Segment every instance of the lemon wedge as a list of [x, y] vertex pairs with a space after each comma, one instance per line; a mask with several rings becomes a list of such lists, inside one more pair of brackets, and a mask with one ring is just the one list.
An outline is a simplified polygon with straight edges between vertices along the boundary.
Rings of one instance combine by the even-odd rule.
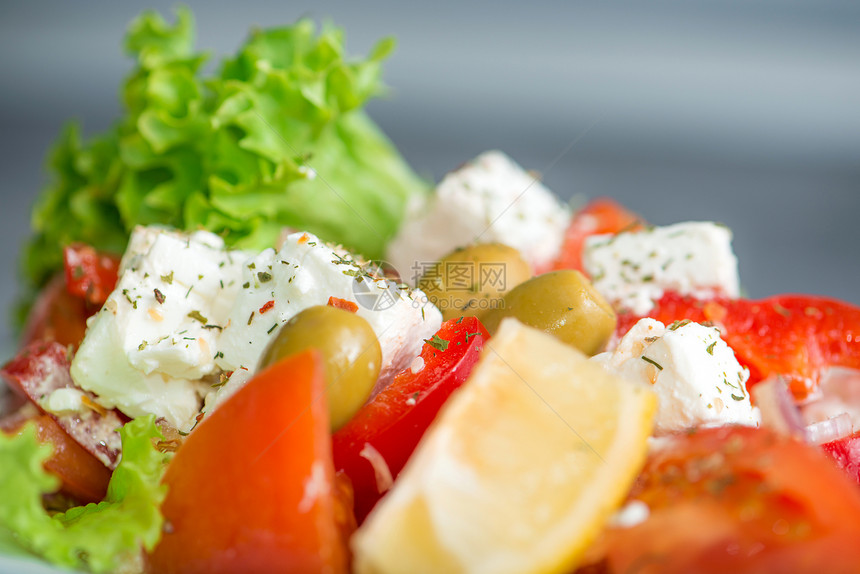
[[384, 497], [352, 539], [357, 574], [430, 573], [537, 573], [570, 571], [624, 497], [643, 463], [656, 405], [652, 390], [616, 379], [576, 350], [545, 333], [507, 318], [489, 343], [469, 379], [442, 410], [388, 494]]

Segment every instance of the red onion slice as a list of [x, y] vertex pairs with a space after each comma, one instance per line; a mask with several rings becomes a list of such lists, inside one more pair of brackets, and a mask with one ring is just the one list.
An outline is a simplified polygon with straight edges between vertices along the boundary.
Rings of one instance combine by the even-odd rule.
[[847, 413], [842, 413], [834, 417], [808, 425], [805, 430], [806, 439], [810, 444], [819, 445], [849, 436], [853, 433], [853, 426], [851, 416]]
[[806, 440], [806, 425], [796, 404], [785, 380], [778, 376], [772, 376], [752, 387], [751, 392], [754, 405], [758, 407], [761, 413], [763, 427], [770, 428], [781, 434]]

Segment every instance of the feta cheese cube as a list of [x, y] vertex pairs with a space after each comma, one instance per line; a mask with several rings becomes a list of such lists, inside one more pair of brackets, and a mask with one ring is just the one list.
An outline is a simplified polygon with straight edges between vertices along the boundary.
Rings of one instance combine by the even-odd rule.
[[615, 351], [598, 354], [592, 360], [601, 363], [607, 370], [630, 380], [652, 385], [658, 397], [658, 408], [655, 421], [655, 434], [659, 435], [702, 426], [707, 427], [735, 424], [757, 426], [761, 423], [758, 408], [752, 407], [745, 385], [749, 375], [748, 370], [739, 364], [732, 350], [721, 338], [718, 329], [691, 322], [685, 322], [666, 327], [661, 323], [652, 319], [642, 319], [624, 336]]
[[197, 413], [199, 402], [196, 381], [214, 371], [217, 340], [233, 300], [238, 292], [241, 265], [247, 254], [228, 251], [219, 236], [201, 231], [189, 235], [157, 228], [139, 228], [133, 233], [129, 247], [121, 265], [121, 274], [116, 288], [100, 311], [89, 320], [87, 334], [72, 363], [71, 376], [79, 386], [96, 394], [100, 403], [109, 408], [115, 407], [132, 417], [154, 414], [165, 419], [178, 428], [185, 428]]
[[698, 298], [708, 298], [718, 294], [730, 297], [739, 296], [737, 260], [731, 248], [731, 231], [724, 226], [709, 222], [687, 222], [663, 227], [655, 227], [641, 231], [620, 233], [616, 235], [596, 235], [586, 240], [583, 256], [584, 268], [592, 279], [594, 286], [615, 308], [628, 310], [640, 315], [647, 313], [666, 291], [673, 291]]
[[296, 233], [287, 237], [279, 251], [267, 250], [244, 266], [240, 292], [234, 303], [220, 339], [218, 366], [227, 372], [243, 368], [253, 372], [269, 341], [276, 336], [278, 328], [299, 312], [311, 306], [326, 304], [331, 296], [358, 304], [357, 314], [367, 320], [378, 337], [382, 351], [382, 367], [377, 387], [383, 387], [398, 372], [407, 367], [420, 350], [424, 339], [432, 336], [441, 325], [441, 312], [427, 302], [425, 294], [368, 272], [367, 263], [338, 248], [330, 246], [309, 233]]
[[490, 150], [445, 177], [431, 197], [419, 199], [408, 207], [405, 219], [398, 233], [389, 246], [387, 257], [404, 279], [415, 285], [425, 266], [442, 258], [456, 248], [476, 242], [499, 242], [518, 249], [533, 268], [545, 268], [558, 253], [569, 218], [569, 212], [535, 176], [527, 172], [501, 152]]

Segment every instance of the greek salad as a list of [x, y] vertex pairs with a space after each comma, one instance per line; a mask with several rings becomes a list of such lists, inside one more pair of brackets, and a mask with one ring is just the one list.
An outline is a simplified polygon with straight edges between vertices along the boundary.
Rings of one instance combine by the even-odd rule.
[[0, 566], [23, 570], [41, 559], [59, 569], [92, 572], [410, 572], [860, 572], [860, 307], [833, 299], [791, 294], [753, 300], [743, 297], [731, 230], [717, 222], [696, 221], [656, 226], [607, 197], [571, 208], [504, 152], [488, 151], [458, 167], [435, 185], [418, 178], [361, 108], [380, 90], [380, 65], [394, 45], [385, 39], [363, 60], [346, 58], [341, 30], [301, 21], [288, 27], [254, 31], [240, 51], [204, 77], [205, 55], [194, 51], [192, 15], [180, 8], [175, 24], [146, 12], [130, 25], [125, 46], [137, 63], [122, 91], [124, 116], [111, 130], [85, 143], [70, 125], [51, 155], [52, 182], [35, 205], [34, 233], [23, 254], [29, 300], [18, 353], [0, 371], [6, 386], [0, 408]]

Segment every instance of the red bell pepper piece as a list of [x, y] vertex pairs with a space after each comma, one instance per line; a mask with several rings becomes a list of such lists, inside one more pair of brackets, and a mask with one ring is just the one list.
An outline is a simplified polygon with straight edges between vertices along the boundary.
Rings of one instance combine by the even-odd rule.
[[360, 524], [381, 496], [387, 485], [384, 478], [376, 475], [386, 467], [390, 478], [397, 477], [422, 436], [448, 397], [464, 382], [477, 360], [489, 334], [476, 317], [466, 317], [445, 322], [435, 336], [424, 345], [420, 357], [423, 362], [422, 370], [407, 369], [396, 375], [392, 383], [361, 408], [351, 420], [332, 436], [335, 468], [344, 471], [353, 482], [356, 518]]

